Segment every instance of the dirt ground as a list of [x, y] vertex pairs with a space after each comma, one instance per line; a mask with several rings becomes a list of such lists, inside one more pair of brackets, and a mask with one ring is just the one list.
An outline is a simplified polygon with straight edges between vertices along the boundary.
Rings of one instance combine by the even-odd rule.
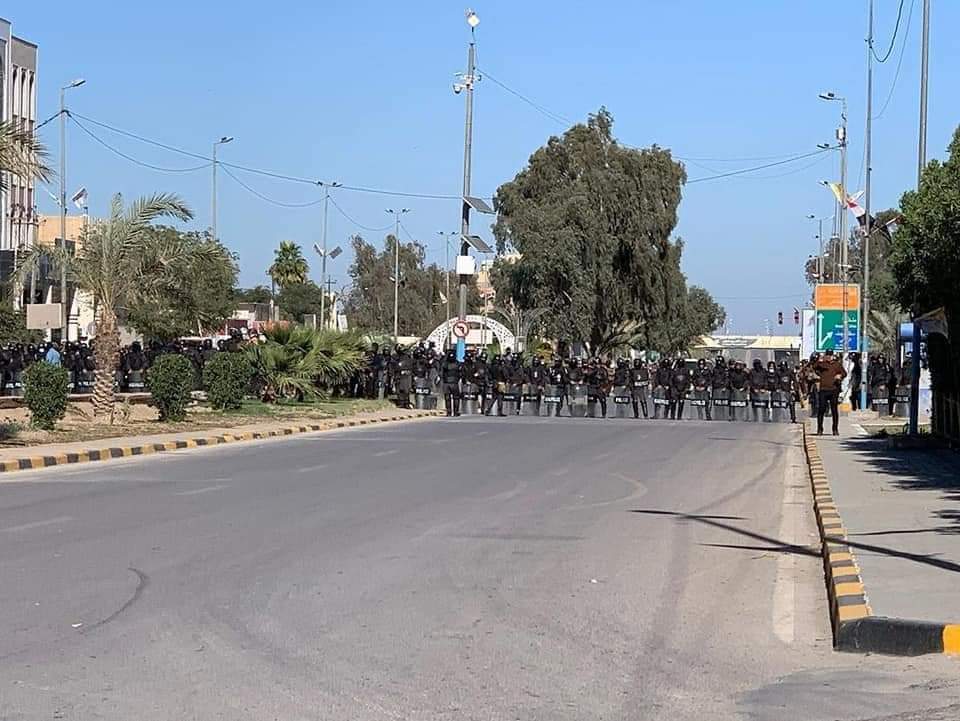
[[27, 408], [12, 408], [0, 409], [0, 422], [17, 422], [22, 428], [15, 438], [0, 442], [0, 448], [71, 442], [125, 436], [194, 431], [210, 428], [238, 427], [258, 423], [277, 421], [296, 423], [376, 411], [395, 407], [391, 402], [360, 399], [337, 399], [307, 405], [283, 406], [268, 406], [252, 403], [235, 412], [221, 412], [199, 405], [190, 408], [185, 422], [160, 422], [155, 408], [145, 404], [118, 403], [114, 424], [98, 422], [93, 418], [92, 403], [70, 403], [65, 418], [57, 424], [56, 430], [50, 432], [30, 428], [30, 414]]

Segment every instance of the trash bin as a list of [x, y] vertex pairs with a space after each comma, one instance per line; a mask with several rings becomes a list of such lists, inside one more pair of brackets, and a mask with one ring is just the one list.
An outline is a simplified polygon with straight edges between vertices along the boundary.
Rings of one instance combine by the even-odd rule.
[[630, 388], [626, 386], [613, 386], [608, 402], [612, 402], [612, 411], [613, 418], [627, 418], [632, 417], [632, 398]]
[[587, 395], [587, 388], [586, 384], [580, 383], [573, 383], [568, 387], [570, 416], [580, 418], [586, 417], [588, 404]]

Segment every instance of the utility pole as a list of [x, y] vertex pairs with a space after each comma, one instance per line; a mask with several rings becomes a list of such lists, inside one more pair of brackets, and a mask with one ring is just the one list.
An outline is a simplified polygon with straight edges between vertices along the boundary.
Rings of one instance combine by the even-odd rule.
[[[471, 207], [467, 199], [470, 195], [472, 164], [473, 98], [474, 87], [476, 78], [475, 65], [475, 45], [474, 32], [480, 18], [471, 10], [467, 11], [467, 21], [471, 28], [471, 40], [468, 47], [467, 71], [460, 87], [466, 91], [465, 124], [462, 203], [460, 256], [468, 256], [470, 231], [469, 225]], [[466, 321], [467, 276], [460, 274], [459, 279], [458, 320]], [[457, 360], [463, 361], [465, 354], [465, 339], [457, 339]]]
[[862, 256], [863, 270], [863, 314], [861, 318], [861, 346], [860, 350], [861, 364], [861, 372], [860, 409], [866, 411], [869, 364], [869, 350], [868, 323], [870, 308], [870, 238], [872, 230], [871, 223], [871, 175], [872, 132], [873, 46], [873, 34], [874, 0], [870, 0], [868, 12], [867, 59], [867, 87], [865, 141], [865, 193], [864, 197], [865, 213], [865, 225], [863, 231]]
[[394, 233], [395, 245], [394, 287], [394, 300], [393, 329], [394, 343], [398, 343], [398, 332], [399, 328], [398, 323], [399, 296], [400, 274], [399, 267], [400, 247], [399, 228], [401, 215], [411, 211], [407, 208], [402, 208], [398, 210], [387, 209], [386, 212], [394, 215], [395, 221], [395, 229]]
[[326, 271], [326, 264], [328, 255], [327, 240], [329, 192], [330, 188], [340, 187], [342, 184], [338, 182], [331, 183], [323, 183], [324, 189], [324, 203], [323, 216], [322, 239], [322, 251], [320, 254], [322, 259], [321, 280], [321, 329], [326, 328], [326, 308], [325, 304], [326, 298], [326, 293], [322, 291], [327, 278]]
[[211, 209], [211, 223], [212, 235], [214, 240], [218, 240], [217, 229], [217, 164], [218, 166], [217, 154], [218, 146], [231, 142], [234, 138], [231, 136], [223, 136], [213, 143], [212, 152], [212, 186]]
[[61, 273], [60, 282], [62, 335], [61, 340], [65, 343], [68, 339], [69, 307], [67, 297], [67, 283], [66, 264], [67, 248], [66, 217], [67, 213], [66, 198], [66, 125], [67, 111], [65, 105], [65, 91], [85, 84], [85, 79], [79, 78], [66, 85], [61, 87], [59, 96], [60, 104], [59, 120], [60, 140], [60, 229], [61, 249], [63, 256], [60, 266]]
[[843, 282], [843, 332], [842, 351], [845, 356], [848, 349], [849, 332], [848, 323], [848, 290], [847, 286], [849, 270], [849, 238], [847, 228], [847, 185], [846, 181], [847, 167], [847, 109], [846, 100], [842, 99], [842, 123], [838, 132], [841, 154], [841, 211], [839, 220], [841, 239], [841, 270]]
[[[921, 46], [920, 110], [919, 115], [917, 190], [921, 187], [922, 175], [926, 165], [927, 114], [928, 96], [929, 57], [930, 0], [924, 0], [923, 7], [922, 39]], [[920, 314], [920, 308], [915, 304], [912, 310], [914, 319], [913, 325], [910, 410], [909, 431], [912, 436], [919, 432], [919, 391], [921, 370], [920, 365], [920, 348], [922, 328], [917, 318]]]
[[450, 261], [449, 257], [450, 249], [450, 240], [457, 232], [446, 233], [438, 230], [438, 234], [444, 239], [445, 249], [445, 317], [446, 329], [445, 344], [449, 346], [449, 330], [451, 314], [450, 307], [451, 302], [450, 279]]

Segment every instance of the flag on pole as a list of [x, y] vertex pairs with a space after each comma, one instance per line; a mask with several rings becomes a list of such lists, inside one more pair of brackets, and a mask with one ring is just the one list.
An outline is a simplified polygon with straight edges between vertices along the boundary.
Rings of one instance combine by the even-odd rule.
[[85, 187], [81, 187], [70, 199], [78, 210], [85, 210], [87, 206], [88, 194]]

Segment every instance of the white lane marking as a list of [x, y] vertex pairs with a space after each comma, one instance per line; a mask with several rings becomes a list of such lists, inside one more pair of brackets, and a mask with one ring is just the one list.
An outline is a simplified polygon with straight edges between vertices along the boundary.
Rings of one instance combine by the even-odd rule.
[[394, 454], [399, 451], [396, 449], [390, 449], [392, 450], [387, 450], [379, 452], [372, 454], [376, 457], [380, 457]]
[[[796, 637], [796, 605], [797, 557], [795, 553], [781, 552], [777, 558], [777, 564], [772, 611], [773, 628], [777, 637], [786, 644], [792, 644]], [[788, 466], [783, 475], [785, 484], [778, 537], [783, 543], [803, 546], [805, 541], [797, 537], [797, 516], [800, 512], [798, 504], [803, 502], [799, 495], [799, 474], [791, 473]]]
[[67, 516], [63, 516], [41, 521], [37, 521], [4, 528], [0, 530], [0, 532], [11, 533], [18, 532], [55, 524], [65, 523], [74, 520], [73, 517]]
[[216, 485], [188, 491], [177, 492], [173, 495], [182, 496], [186, 496], [199, 495], [220, 490], [229, 487], [225, 484]]
[[326, 468], [328, 464], [320, 464], [297, 469], [295, 472], [300, 473], [306, 473]]

